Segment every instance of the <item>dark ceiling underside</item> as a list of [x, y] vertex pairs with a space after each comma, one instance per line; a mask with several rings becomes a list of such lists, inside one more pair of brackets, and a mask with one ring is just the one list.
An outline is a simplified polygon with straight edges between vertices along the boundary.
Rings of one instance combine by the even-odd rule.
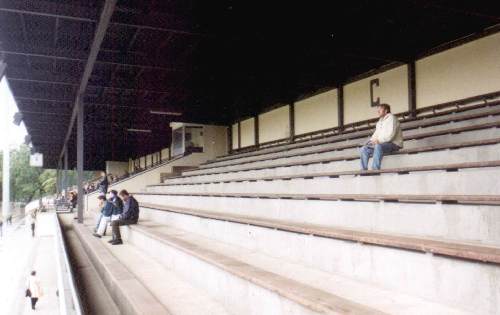
[[[85, 169], [102, 168], [105, 160], [124, 160], [156, 151], [170, 144], [169, 121], [229, 124], [237, 118], [255, 114], [272, 104], [292, 101], [301, 95], [341, 83], [354, 76], [392, 62], [407, 62], [432, 48], [500, 23], [500, 16], [494, 2], [450, 1], [401, 0], [389, 1], [273, 1], [119, 0], [102, 44], [84, 97], [85, 111]], [[26, 1], [0, 0], [0, 47], [7, 65], [7, 77], [35, 147], [44, 154], [45, 167], [56, 167], [69, 123], [75, 98], [92, 42], [103, 1], [74, 0]], [[182, 111], [182, 117], [151, 115], [150, 110]], [[69, 165], [75, 166], [75, 135], [69, 142]], [[126, 128], [151, 129], [151, 134], [126, 132]]]

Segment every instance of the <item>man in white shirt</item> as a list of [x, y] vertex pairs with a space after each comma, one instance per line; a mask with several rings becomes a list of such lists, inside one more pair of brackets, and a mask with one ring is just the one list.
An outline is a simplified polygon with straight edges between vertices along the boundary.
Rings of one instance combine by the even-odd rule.
[[386, 154], [397, 151], [403, 147], [403, 140], [402, 133], [398, 119], [391, 113], [390, 106], [387, 104], [380, 104], [377, 108], [378, 117], [380, 117], [377, 123], [375, 132], [367, 143], [361, 148], [360, 152], [361, 166], [362, 170], [367, 170], [369, 158], [373, 155], [372, 170], [380, 170], [383, 155]]

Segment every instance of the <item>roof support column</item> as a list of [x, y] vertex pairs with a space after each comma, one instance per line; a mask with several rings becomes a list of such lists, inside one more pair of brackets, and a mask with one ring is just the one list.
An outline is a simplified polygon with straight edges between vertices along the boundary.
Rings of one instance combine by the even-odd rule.
[[410, 117], [415, 117], [416, 115], [416, 70], [415, 61], [411, 61], [408, 65], [407, 74], [408, 72], [408, 95], [409, 99], [408, 100]]
[[60, 195], [61, 191], [61, 161], [59, 161], [58, 164], [56, 175], [56, 194], [59, 195]]
[[65, 190], [66, 196], [68, 192], [68, 190], [67, 192], [68, 182], [68, 151], [66, 147], [64, 154], [64, 167], [63, 174], [62, 189]]
[[83, 223], [83, 203], [84, 199], [83, 178], [84, 156], [84, 147], [83, 149], [84, 141], [84, 127], [84, 109], [83, 102], [78, 97], [77, 102], [78, 109], [77, 118], [77, 174], [78, 182], [77, 180], [78, 194], [77, 192], [78, 204], [77, 212], [78, 214], [78, 223]]
[[227, 153], [232, 153], [233, 149], [232, 138], [232, 125], [229, 125], [227, 128]]
[[292, 102], [291, 103], [289, 106], [289, 129], [290, 127], [289, 135], [290, 139], [289, 142], [294, 142], [295, 140], [295, 104], [296, 103]]
[[254, 127], [255, 143], [255, 147], [258, 148], [259, 146], [259, 141], [260, 143], [259, 136], [259, 115], [256, 115], [254, 119]]
[[344, 93], [343, 85], [339, 85], [337, 89], [338, 111], [338, 128], [339, 132], [342, 132], [344, 128]]
[[70, 137], [75, 120], [77, 120], [77, 165], [78, 207], [78, 223], [83, 223], [84, 196], [83, 181], [84, 153], [83, 149], [84, 141], [84, 108], [83, 97], [86, 89], [103, 40], [114, 10], [117, 0], [106, 0], [103, 7], [96, 30], [91, 48], [76, 97], [72, 115], [64, 144], [64, 148], [66, 148]]
[[100, 48], [102, 42], [111, 19], [117, 0], [106, 0], [103, 6], [92, 44], [89, 54], [75, 99], [72, 114], [61, 152], [60, 157], [61, 158], [68, 146], [69, 140], [72, 134], [74, 125], [77, 118], [78, 110], [83, 102], [83, 96], [85, 92], [97, 58]]
[[[6, 140], [4, 144], [3, 150], [2, 183], [2, 213], [4, 218], [9, 216], [11, 212], [10, 205], [10, 153], [8, 141]], [[0, 61], [0, 80], [2, 80], [5, 73], [6, 65], [1, 59]], [[5, 121], [7, 129], [6, 131], [7, 135], [10, 124], [10, 122]], [[6, 118], [1, 118], [7, 120], [7, 115], [1, 115]]]

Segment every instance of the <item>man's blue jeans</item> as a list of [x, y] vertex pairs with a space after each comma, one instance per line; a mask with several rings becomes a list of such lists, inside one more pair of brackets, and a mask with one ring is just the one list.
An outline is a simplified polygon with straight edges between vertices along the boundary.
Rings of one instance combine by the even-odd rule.
[[363, 146], [360, 150], [360, 154], [361, 166], [362, 170], [368, 170], [368, 162], [370, 157], [373, 156], [372, 167], [373, 170], [379, 170], [381, 166], [382, 159], [384, 155], [392, 152], [399, 151], [400, 147], [391, 142], [388, 142], [380, 144], [372, 145], [368, 144]]
[[96, 220], [96, 225], [95, 230], [96, 232], [98, 228], [101, 220], [103, 216], [101, 212], [97, 217]]

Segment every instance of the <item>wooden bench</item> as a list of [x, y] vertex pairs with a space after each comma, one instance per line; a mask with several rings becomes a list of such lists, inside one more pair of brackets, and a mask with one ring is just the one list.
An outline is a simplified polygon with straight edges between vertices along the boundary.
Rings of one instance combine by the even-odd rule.
[[[274, 160], [284, 158], [294, 157], [337, 151], [354, 148], [361, 146], [361, 143], [350, 143], [334, 147], [319, 148], [304, 152], [286, 152], [280, 156], [272, 157], [259, 158], [243, 161], [235, 161], [220, 165], [211, 166], [207, 165], [200, 167], [200, 170], [205, 170], [236, 165], [241, 165], [266, 160]], [[429, 132], [406, 136], [403, 137], [405, 141], [415, 140], [438, 136], [450, 134], [457, 134], [465, 132], [481, 130], [500, 127], [500, 120], [495, 122], [478, 124], [464, 127], [452, 128], [436, 131]], [[338, 141], [329, 142], [321, 143], [324, 144], [334, 143]], [[365, 139], [364, 134], [362, 138], [360, 139]]]
[[500, 160], [495, 160], [493, 161], [457, 163], [437, 165], [419, 166], [414, 167], [392, 168], [387, 169], [363, 171], [359, 170], [351, 171], [327, 172], [311, 173], [301, 173], [290, 175], [250, 177], [227, 180], [221, 179], [208, 180], [174, 183], [164, 183], [149, 185], [147, 187], [162, 186], [197, 185], [205, 184], [228, 183], [251, 181], [266, 181], [281, 180], [304, 179], [310, 179], [324, 177], [337, 178], [341, 176], [374, 176], [384, 174], [396, 173], [397, 174], [408, 174], [413, 172], [434, 171], [444, 171], [448, 172], [457, 171], [460, 169], [500, 167]]
[[[165, 211], [215, 220], [225, 221], [242, 224], [246, 224], [260, 227], [316, 236], [350, 241], [368, 244], [429, 253], [476, 261], [500, 264], [500, 248], [492, 246], [441, 240], [429, 238], [421, 238], [409, 236], [384, 233], [369, 232], [350, 229], [322, 226], [310, 224], [304, 224], [271, 219], [264, 219], [234, 214], [229, 214], [206, 211], [198, 211], [194, 209], [142, 203], [140, 207], [156, 210]], [[487, 202], [493, 199], [500, 204], [500, 198], [491, 196], [390, 196], [387, 198], [397, 198], [426, 199], [431, 198], [435, 200], [484, 200]], [[387, 197], [379, 196], [370, 196], [379, 200]], [[336, 197], [325, 197], [330, 198], [342, 198], [338, 196]], [[366, 197], [357, 196], [361, 199]]]
[[300, 194], [266, 193], [201, 193], [195, 192], [191, 193], [185, 192], [172, 192], [164, 193], [156, 192], [148, 193], [138, 192], [137, 195], [153, 195], [176, 196], [216, 197], [239, 198], [277, 199], [308, 200], [341, 201], [366, 201], [377, 202], [381, 201], [392, 202], [431, 203], [440, 202], [450, 204], [469, 204], [492, 205], [500, 205], [500, 196], [494, 195], [449, 195], [417, 194]]
[[170, 313], [128, 269], [116, 258], [106, 248], [99, 239], [95, 238], [88, 227], [82, 224], [74, 224], [73, 228], [87, 254], [103, 281], [112, 297], [122, 314], [131, 315], [146, 315], [150, 314], [161, 315], [169, 315]]
[[[272, 169], [282, 167], [302, 166], [314, 164], [324, 164], [339, 161], [359, 160], [359, 154], [351, 154], [343, 156], [324, 158], [312, 158], [304, 161], [290, 162], [284, 162], [266, 166], [254, 166], [225, 170], [212, 171], [195, 174], [189, 174], [171, 178], [187, 178], [197, 176], [232, 173], [232, 172], [249, 171], [268, 169]], [[470, 141], [448, 144], [434, 145], [417, 148], [407, 149], [403, 149], [390, 154], [392, 155], [413, 154], [443, 150], [454, 149], [487, 145], [491, 145], [500, 143], [500, 138], [491, 138], [493, 139]]]
[[212, 265], [229, 274], [249, 282], [285, 298], [313, 312], [321, 314], [386, 314], [373, 308], [352, 301], [339, 296], [300, 282], [247, 263], [243, 260], [232, 257], [208, 247], [203, 247], [198, 244], [183, 238], [181, 234], [163, 233], [158, 230], [158, 226], [147, 226], [139, 224], [139, 225], [127, 226], [132, 230], [143, 234], [152, 239]]
[[[496, 101], [489, 103], [481, 104], [478, 106], [472, 106], [464, 108], [460, 110], [456, 109], [436, 113], [432, 115], [403, 121], [405, 123], [415, 121], [419, 123], [411, 125], [402, 124], [402, 130], [408, 130], [448, 123], [452, 121], [456, 122], [490, 116], [499, 114], [497, 109], [483, 112], [460, 115], [451, 119], [447, 117], [440, 119], [431, 120], [431, 118], [442, 116], [454, 113], [467, 111], [485, 107], [491, 107], [500, 105], [500, 101]], [[313, 139], [307, 139], [279, 145], [262, 149], [256, 148], [252, 151], [241, 153], [235, 153], [218, 157], [216, 159], [203, 163], [202, 166], [207, 165], [212, 163], [252, 156], [279, 152], [284, 150], [310, 146], [308, 142], [312, 142], [318, 138]], [[352, 137], [358, 137], [358, 134], [369, 135], [375, 126], [370, 126], [354, 129], [351, 131], [344, 131], [333, 136], [329, 136], [326, 138], [338, 138], [342, 140], [346, 140]]]

